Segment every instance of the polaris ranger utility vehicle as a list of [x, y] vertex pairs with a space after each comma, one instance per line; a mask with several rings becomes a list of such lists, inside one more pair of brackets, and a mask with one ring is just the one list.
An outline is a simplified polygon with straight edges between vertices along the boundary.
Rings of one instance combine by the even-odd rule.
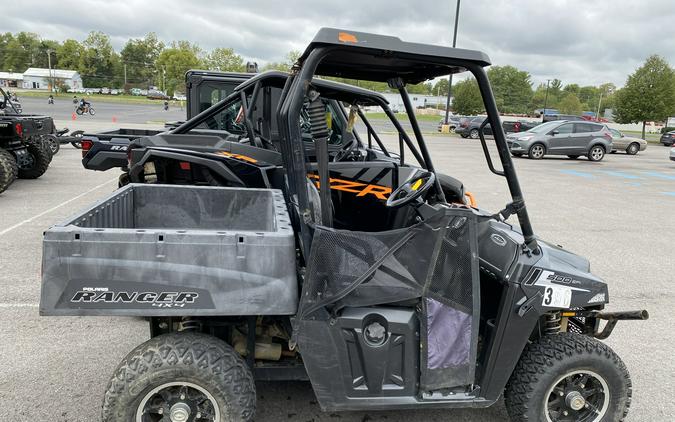
[[[261, 84], [254, 84], [250, 103], [243, 90], [240, 94], [242, 121], [250, 138], [231, 142], [216, 136], [201, 140], [200, 152], [158, 139], [131, 150], [131, 162], [142, 163], [136, 154], [155, 154], [136, 170], [142, 183], [132, 183], [45, 233], [40, 311], [44, 315], [124, 315], [149, 317], [151, 339], [132, 350], [113, 373], [103, 400], [103, 421], [211, 421], [252, 420], [255, 414], [255, 380], [310, 380], [322, 410], [352, 410], [481, 407], [493, 405], [504, 392], [510, 418], [515, 421], [623, 421], [630, 405], [631, 383], [625, 364], [600, 340], [609, 336], [619, 319], [647, 319], [647, 311], [606, 312], [609, 297], [607, 284], [591, 273], [588, 260], [535, 237], [502, 129], [493, 133], [502, 170], [494, 166], [484, 136], [480, 136], [489, 170], [505, 178], [513, 201], [494, 214], [446, 196], [416, 120], [405, 85], [464, 71], [472, 72], [478, 83], [491, 127], [502, 128], [484, 67], [491, 63], [485, 54], [474, 51], [403, 42], [394, 37], [324, 28], [315, 36], [279, 92], [279, 104], [266, 124], [278, 127], [277, 135], [267, 137], [251, 123]], [[327, 107], [330, 85], [312, 78], [317, 75], [386, 82], [402, 96], [416, 143], [397, 125], [400, 152], [396, 157], [371, 145], [362, 149], [349, 140], [331, 144], [333, 112]], [[153, 184], [176, 169], [168, 166], [158, 173], [156, 162], [167, 164], [173, 160], [182, 171], [197, 163], [209, 169], [219, 186]], [[359, 95], [341, 99], [350, 103], [349, 121], [359, 113]], [[419, 166], [406, 162], [404, 150], [410, 150]], [[515, 213], [520, 229], [505, 221]], [[384, 102], [380, 104], [393, 122], [398, 122]], [[377, 135], [366, 123], [369, 139]]]
[[[142, 137], [155, 135], [164, 131], [158, 130], [121, 128], [94, 133], [85, 133], [75, 146], [82, 149], [82, 164], [87, 169], [101, 171], [105, 171], [115, 167], [126, 168], [126, 152], [130, 141]], [[190, 70], [185, 74], [186, 96], [186, 112], [188, 120], [225, 98], [240, 84], [255, 75], [254, 73], [220, 72], [214, 71]], [[174, 128], [184, 122], [172, 122], [166, 124], [168, 129]]]
[[27, 179], [34, 179], [40, 177], [47, 169], [52, 158], [51, 151], [46, 142], [46, 135], [54, 133], [54, 125], [52, 117], [36, 115], [24, 115], [17, 109], [15, 104], [1, 87], [0, 90], [0, 193], [7, 189], [17, 177]]

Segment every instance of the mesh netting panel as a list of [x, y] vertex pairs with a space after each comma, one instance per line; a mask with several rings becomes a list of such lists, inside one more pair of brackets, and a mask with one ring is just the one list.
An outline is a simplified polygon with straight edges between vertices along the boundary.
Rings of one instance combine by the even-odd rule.
[[381, 305], [416, 299], [420, 307], [419, 319], [421, 327], [421, 371], [420, 388], [431, 390], [469, 384], [473, 383], [478, 324], [477, 314], [478, 276], [477, 247], [475, 228], [476, 220], [471, 211], [464, 209], [445, 209], [432, 217], [409, 228], [384, 232], [357, 232], [332, 229], [316, 226], [307, 272], [297, 317], [301, 321], [334, 313], [345, 307]]
[[440, 250], [428, 288], [429, 295], [438, 300], [462, 311], [470, 314], [473, 307], [473, 290], [472, 286], [473, 278], [471, 238], [471, 226], [467, 217], [458, 216], [452, 218], [448, 223], [445, 234], [441, 242]]

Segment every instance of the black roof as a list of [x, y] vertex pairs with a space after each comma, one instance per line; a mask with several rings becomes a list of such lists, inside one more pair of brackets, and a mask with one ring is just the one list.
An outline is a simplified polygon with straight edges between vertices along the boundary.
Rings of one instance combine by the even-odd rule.
[[469, 64], [483, 67], [491, 64], [488, 56], [480, 51], [453, 48], [426, 44], [404, 42], [397, 37], [331, 28], [321, 28], [298, 61], [303, 62], [309, 55], [312, 50], [322, 47], [333, 47], [333, 51], [322, 60], [316, 71], [316, 75], [322, 75], [383, 82], [399, 76], [407, 83], [416, 83], [453, 73], [463, 72]]
[[[315, 78], [311, 81], [314, 88], [318, 90], [322, 97], [328, 98], [349, 103], [355, 103], [363, 106], [378, 105], [382, 103], [388, 104], [387, 99], [380, 93], [366, 89], [351, 85], [324, 79]], [[259, 81], [263, 80], [265, 86], [273, 86], [282, 88], [290, 75], [286, 72], [271, 70], [259, 74], [237, 86], [236, 91], [251, 89]]]

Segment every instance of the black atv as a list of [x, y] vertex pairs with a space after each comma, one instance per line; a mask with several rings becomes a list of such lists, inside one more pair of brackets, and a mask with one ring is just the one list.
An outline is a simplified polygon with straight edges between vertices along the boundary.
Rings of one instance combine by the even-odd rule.
[[[489, 58], [480, 52], [404, 42], [393, 37], [323, 28], [301, 56], [292, 73], [271, 84], [261, 76], [244, 83], [219, 106], [207, 110], [171, 133], [135, 140], [129, 150], [129, 184], [70, 219], [45, 231], [40, 311], [42, 315], [120, 315], [149, 317], [151, 339], [132, 350], [113, 373], [103, 400], [102, 421], [203, 421], [252, 420], [255, 412], [255, 380], [309, 380], [322, 409], [326, 411], [471, 407], [490, 407], [504, 394], [510, 418], [515, 421], [623, 421], [630, 405], [631, 381], [623, 361], [601, 340], [609, 336], [620, 319], [648, 319], [647, 311], [608, 312], [608, 284], [590, 272], [589, 260], [535, 237], [486, 74]], [[496, 213], [478, 208], [460, 183], [435, 171], [405, 86], [469, 70], [478, 82], [488, 117], [479, 132], [489, 170], [505, 178], [513, 200]], [[408, 135], [381, 95], [319, 79], [315, 75], [384, 82], [401, 94], [414, 137]], [[360, 107], [379, 105], [398, 132], [394, 142], [379, 137]], [[481, 130], [490, 123], [501, 168], [496, 168]], [[506, 221], [516, 215], [520, 228]], [[354, 130], [357, 119], [363, 134]]]
[[6, 190], [16, 178], [33, 179], [40, 177], [47, 169], [52, 159], [53, 155], [48, 143], [47, 135], [54, 133], [54, 125], [52, 117], [35, 115], [24, 115], [17, 110], [14, 103], [0, 87], [0, 192]]

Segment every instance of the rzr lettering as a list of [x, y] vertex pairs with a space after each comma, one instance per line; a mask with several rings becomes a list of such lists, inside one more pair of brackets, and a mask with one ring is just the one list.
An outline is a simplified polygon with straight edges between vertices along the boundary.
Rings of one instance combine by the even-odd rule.
[[[351, 193], [355, 193], [357, 197], [362, 197], [368, 195], [372, 195], [381, 200], [386, 200], [388, 196], [393, 190], [389, 187], [358, 182], [343, 179], [333, 178], [329, 178], [330, 187], [334, 190], [342, 191]], [[314, 180], [315, 185], [320, 189], [319, 176], [315, 174], [308, 174], [308, 177]]]

